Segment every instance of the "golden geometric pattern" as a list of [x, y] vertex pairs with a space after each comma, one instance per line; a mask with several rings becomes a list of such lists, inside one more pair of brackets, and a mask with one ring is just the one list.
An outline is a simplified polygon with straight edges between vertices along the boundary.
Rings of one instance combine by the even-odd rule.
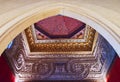
[[[92, 51], [94, 40], [94, 39], [96, 32], [94, 29], [89, 26], [88, 32], [85, 42], [80, 42], [72, 40], [74, 41], [72, 42], [59, 42], [61, 41], [57, 42], [53, 42], [53, 43], [47, 41], [46, 43], [37, 43], [35, 42], [33, 33], [32, 26], [31, 26], [25, 30], [26, 37], [28, 42], [29, 47], [31, 52], [69, 52], [84, 51]], [[63, 40], [65, 39], [61, 39], [59, 40]]]

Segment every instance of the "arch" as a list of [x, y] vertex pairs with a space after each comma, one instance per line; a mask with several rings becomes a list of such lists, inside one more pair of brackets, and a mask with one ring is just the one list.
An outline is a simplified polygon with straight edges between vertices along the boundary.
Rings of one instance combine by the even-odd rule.
[[[47, 17], [53, 16], [59, 14], [74, 18], [84, 22], [85, 23], [91, 26], [101, 34], [113, 47], [116, 51], [119, 56], [120, 56], [120, 34], [119, 36], [120, 31], [119, 26], [120, 24], [115, 24], [107, 19], [102, 13], [96, 13], [99, 11], [95, 11], [94, 12], [91, 8], [95, 9], [93, 8], [98, 8], [102, 10], [103, 11], [114, 13], [118, 15], [120, 15], [119, 14], [113, 11], [102, 7], [95, 6], [92, 6], [92, 4], [90, 9], [86, 6], [78, 6], [71, 4], [59, 3], [55, 3], [57, 4], [46, 4], [41, 6], [41, 5], [35, 8], [34, 7], [30, 10], [27, 12], [22, 13], [22, 10], [21, 10], [21, 14], [19, 15], [15, 18], [13, 18], [9, 21], [5, 20], [7, 21], [3, 24], [5, 25], [0, 24], [0, 52], [1, 54], [11, 40], [13, 39], [21, 32], [29, 26], [38, 21], [39, 20], [43, 19]], [[25, 9], [27, 10], [24, 6], [24, 8], [22, 7], [21, 9]], [[33, 6], [36, 4], [33, 4], [29, 6]], [[6, 16], [10, 14], [9, 12]], [[15, 11], [10, 11], [13, 12], [17, 12]], [[114, 21], [115, 19], [111, 20]], [[116, 29], [113, 29], [114, 28]]]

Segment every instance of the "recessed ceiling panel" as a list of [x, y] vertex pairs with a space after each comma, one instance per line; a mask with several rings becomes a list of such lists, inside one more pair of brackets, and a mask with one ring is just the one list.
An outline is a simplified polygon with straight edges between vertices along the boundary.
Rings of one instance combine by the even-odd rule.
[[73, 52], [90, 51], [91, 51], [91, 53], [94, 48], [94, 45], [96, 41], [97, 37], [96, 39], [97, 34], [95, 30], [88, 25], [87, 25], [82, 22], [75, 19], [64, 16], [58, 15], [56, 16], [50, 17], [40, 21], [32, 25], [27, 29], [25, 31], [27, 41], [29, 46], [30, 52], [54, 52], [56, 53], [63, 52], [61, 53], [66, 52], [64, 53], [70, 52], [68, 53]]
[[23, 33], [16, 37], [13, 42], [13, 46], [12, 46], [6, 50], [6, 53], [14, 71], [18, 78], [21, 82], [26, 81], [30, 81], [37, 80], [41, 81], [42, 80], [81, 80], [98, 80], [102, 82], [103, 82], [103, 78], [106, 77], [107, 72], [114, 57], [115, 52], [108, 42], [92, 28], [90, 26], [83, 23], [82, 22], [75, 19], [64, 16], [63, 16], [57, 15], [59, 16], [55, 16], [47, 18], [36, 23], [32, 25], [28, 28]]
[[72, 18], [64, 16], [58, 15], [57, 16], [53, 16], [42, 20], [37, 22], [37, 23], [34, 24], [35, 28], [39, 30], [38, 31], [42, 32], [44, 34], [50, 38], [57, 38], [55, 39], [62, 38], [70, 38], [75, 34], [84, 28], [85, 28], [85, 24], [82, 22]]

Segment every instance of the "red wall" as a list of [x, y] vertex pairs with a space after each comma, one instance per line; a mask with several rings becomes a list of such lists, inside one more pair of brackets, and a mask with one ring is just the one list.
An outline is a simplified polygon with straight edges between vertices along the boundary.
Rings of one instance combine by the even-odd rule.
[[10, 69], [8, 64], [7, 63], [7, 62], [3, 56], [0, 56], [0, 82], [15, 82], [15, 78], [14, 75]]
[[120, 58], [117, 56], [113, 63], [113, 65], [112, 65], [107, 77], [107, 82], [120, 82]]

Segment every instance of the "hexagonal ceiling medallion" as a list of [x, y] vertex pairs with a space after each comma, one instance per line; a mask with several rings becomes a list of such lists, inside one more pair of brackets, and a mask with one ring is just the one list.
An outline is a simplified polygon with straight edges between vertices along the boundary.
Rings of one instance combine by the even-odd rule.
[[72, 18], [64, 16], [58, 15], [56, 16], [50, 17], [42, 20], [34, 24], [35, 28], [42, 33], [48, 36], [48, 37], [53, 39], [54, 38], [58, 39], [59, 38], [70, 38], [78, 32], [84, 28], [85, 28], [85, 24], [82, 22]]

